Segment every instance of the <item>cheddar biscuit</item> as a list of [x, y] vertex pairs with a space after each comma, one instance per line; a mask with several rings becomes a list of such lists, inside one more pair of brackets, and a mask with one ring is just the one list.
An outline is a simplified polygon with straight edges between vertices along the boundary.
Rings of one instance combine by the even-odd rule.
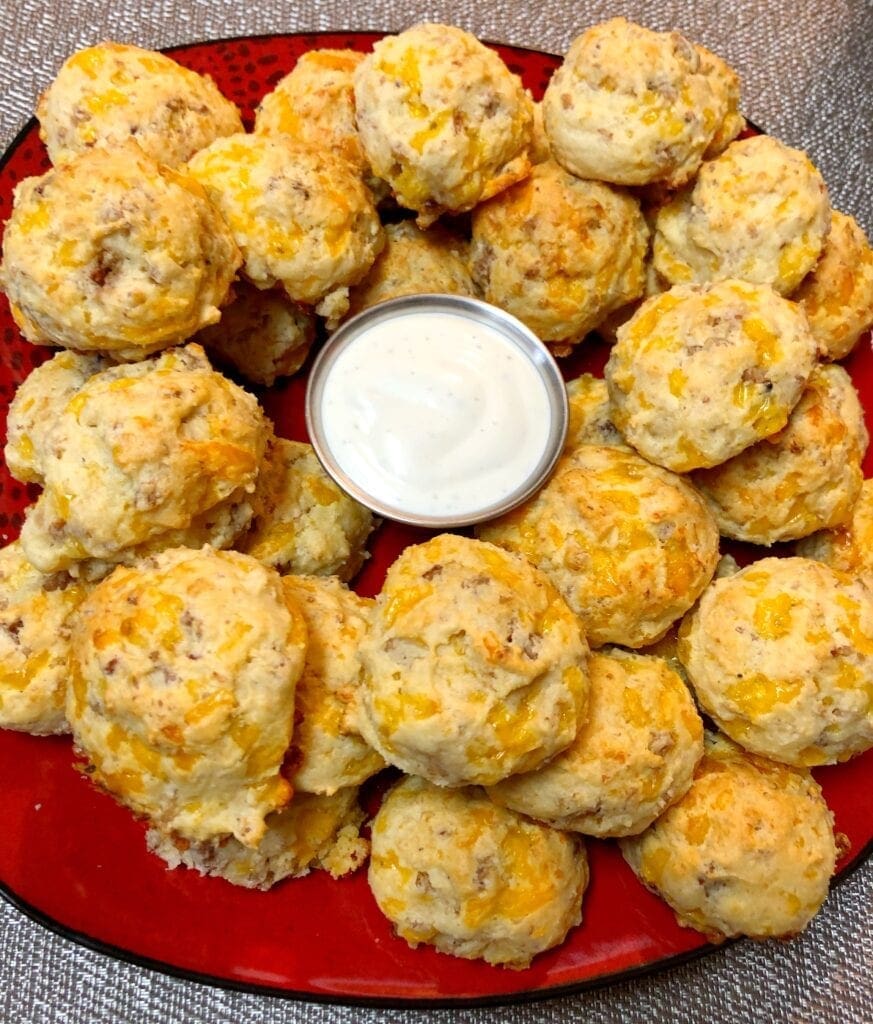
[[113, 148], [90, 150], [39, 177], [26, 178], [16, 186], [13, 211], [5, 229], [0, 284], [10, 300], [12, 314], [27, 341], [87, 351], [104, 351], [119, 359], [134, 360], [187, 339], [200, 328], [216, 322], [241, 259], [225, 221], [193, 178], [155, 163], [132, 141]]
[[246, 847], [256, 847], [265, 833], [265, 816], [287, 804], [292, 788], [279, 773], [292, 733], [295, 686], [304, 666], [306, 631], [302, 615], [285, 592], [277, 575], [246, 555], [205, 549], [172, 549], [141, 562], [137, 568], [119, 568], [95, 588], [80, 609], [72, 640], [73, 668], [66, 709], [77, 747], [92, 765], [92, 779], [160, 830], [199, 842], [230, 834]]
[[59, 408], [34, 457], [34, 470], [43, 480], [44, 490], [28, 512], [21, 533], [22, 548], [32, 563], [46, 573], [68, 568], [85, 559], [118, 562], [145, 545], [169, 546], [191, 529], [195, 539], [209, 539], [214, 528], [227, 544], [245, 526], [252, 515], [251, 498], [270, 427], [254, 398], [210, 368], [200, 346], [190, 345], [147, 361], [111, 367], [93, 375]]
[[861, 336], [873, 323], [873, 251], [863, 231], [854, 219], [832, 209], [830, 228], [821, 257], [790, 297], [802, 306], [807, 315], [813, 334], [829, 359], [842, 359], [852, 351]]
[[282, 573], [305, 575], [336, 575], [347, 581], [357, 573], [367, 556], [366, 542], [375, 525], [372, 512], [343, 492], [323, 469], [310, 445], [275, 437], [270, 443], [260, 472], [255, 500], [257, 508], [251, 529], [239, 542], [240, 549]]
[[678, 652], [702, 707], [728, 736], [755, 753], [796, 766], [831, 764], [845, 760], [873, 746], [873, 710], [870, 699], [870, 682], [873, 677], [873, 593], [860, 582], [812, 559], [796, 558], [765, 558], [710, 586], [681, 626]]
[[861, 579], [873, 590], [873, 477], [863, 481], [858, 499], [852, 508], [848, 519], [840, 525], [830, 529], [820, 531], [802, 540], [797, 546], [796, 551], [798, 555], [819, 560], [836, 570]]
[[682, 285], [647, 300], [620, 330], [605, 371], [615, 422], [627, 441], [645, 457], [676, 472], [717, 465], [784, 427], [816, 362], [817, 347], [805, 317], [796, 305], [782, 298], [769, 287], [731, 280], [709, 285]]
[[644, 829], [688, 790], [697, 764], [703, 753], [703, 726], [689, 692], [681, 678], [661, 659], [612, 648], [592, 653], [589, 663], [589, 715], [572, 744], [538, 770], [513, 776], [487, 789], [497, 803], [557, 828], [605, 838], [635, 834]]
[[565, 445], [566, 452], [583, 444], [603, 445], [627, 448], [622, 436], [613, 422], [607, 386], [605, 380], [586, 373], [566, 383], [569, 414], [569, 422]]
[[702, 498], [685, 480], [644, 460], [634, 452], [606, 446], [582, 445], [562, 456], [550, 481], [537, 495], [513, 511], [478, 528], [478, 537], [525, 556], [551, 579], [581, 621], [591, 646], [613, 643], [636, 648], [654, 642], [693, 604], [713, 574], [718, 558], [718, 529]]
[[672, 906], [679, 924], [705, 933], [712, 942], [743, 934], [757, 939], [792, 937], [804, 929], [824, 901], [837, 856], [832, 817], [818, 786], [808, 771], [789, 768], [745, 753], [722, 737], [708, 739], [707, 752], [686, 795], [643, 833], [620, 841], [624, 857], [643, 883]]
[[803, 152], [788, 147], [770, 136], [757, 136], [732, 142], [718, 157], [704, 164], [695, 182], [656, 212], [653, 251], [655, 270], [671, 284], [714, 281], [732, 278], [769, 285], [781, 294], [789, 296], [818, 261], [830, 227], [830, 207], [826, 188], [820, 174]]
[[58, 165], [95, 146], [113, 147], [133, 138], [147, 155], [167, 166], [177, 167], [216, 138], [243, 131], [238, 108], [221, 94], [211, 78], [185, 68], [164, 54], [114, 42], [106, 42], [78, 51], [65, 61], [55, 79], [39, 100], [36, 112], [41, 134], [53, 164]]
[[233, 286], [236, 293], [234, 301], [223, 310], [220, 322], [199, 332], [195, 340], [204, 346], [217, 361], [231, 366], [248, 381], [271, 388], [278, 378], [290, 376], [299, 370], [305, 361], [315, 337], [316, 317], [291, 300], [280, 289], [260, 290], [243, 282]]
[[601, 182], [580, 180], [551, 160], [535, 165], [530, 176], [474, 209], [472, 224], [471, 267], [484, 299], [518, 317], [543, 341], [576, 344], [612, 311], [643, 294], [644, 285], [644, 261], [648, 244], [648, 230], [636, 199]]
[[190, 160], [185, 169], [202, 184], [227, 221], [243, 256], [242, 272], [257, 288], [264, 289], [280, 284], [291, 299], [311, 306], [335, 324], [347, 308], [347, 288], [363, 277], [383, 245], [383, 233], [370, 193], [345, 160], [324, 149], [314, 149], [285, 135], [236, 135], [217, 140]]
[[821, 529], [837, 526], [846, 521], [859, 495], [863, 476], [861, 466], [869, 439], [860, 400], [847, 372], [838, 365], [817, 365], [784, 429], [752, 446], [717, 467], [696, 472], [693, 479], [710, 506], [724, 536], [764, 545], [800, 538]]
[[366, 156], [375, 174], [389, 182], [399, 204], [417, 212], [419, 225], [426, 228], [444, 211], [463, 212], [528, 174], [533, 115], [531, 98], [497, 54], [461, 28], [427, 22], [380, 40], [354, 73], [357, 125]]
[[586, 644], [575, 617], [550, 581], [521, 557], [485, 543], [449, 534], [406, 548], [390, 568], [375, 607], [370, 635], [360, 649], [366, 670], [360, 700], [360, 729], [365, 739], [392, 764], [444, 786], [493, 783], [514, 772], [533, 769], [571, 742], [584, 715], [587, 693]]
[[8, 470], [18, 481], [42, 483], [41, 459], [46, 443], [46, 438], [58, 416], [68, 402], [93, 375], [111, 366], [111, 362], [104, 357], [67, 351], [62, 351], [33, 370], [16, 390], [8, 411], [4, 457]]
[[710, 159], [720, 154], [746, 127], [746, 122], [740, 111], [740, 81], [736, 71], [720, 57], [700, 44], [693, 44], [700, 59], [700, 66], [709, 81], [715, 101], [715, 108], [717, 112], [717, 126], [716, 131], [704, 153], [704, 159]]
[[424, 943], [455, 956], [518, 969], [526, 968], [535, 955], [562, 942], [570, 928], [580, 922], [582, 898], [588, 881], [587, 857], [578, 839], [536, 823], [492, 803], [478, 787], [447, 791], [415, 777], [403, 780], [389, 792], [373, 822], [371, 861], [367, 879], [377, 903], [401, 937], [414, 947]]
[[359, 137], [356, 121], [353, 72], [364, 59], [364, 54], [348, 49], [314, 49], [302, 54], [290, 72], [278, 81], [273, 89], [262, 98], [255, 115], [255, 132], [261, 134], [284, 133], [313, 148], [328, 151], [342, 157], [357, 175], [363, 179], [378, 197], [384, 190], [385, 185], [373, 176]]
[[235, 885], [254, 889], [267, 890], [284, 879], [303, 877], [312, 870], [326, 870], [333, 878], [339, 878], [357, 869], [366, 859], [370, 844], [359, 834], [365, 815], [357, 802], [357, 789], [352, 787], [338, 791], [330, 796], [296, 792], [288, 805], [266, 816], [264, 835], [256, 847], [246, 845], [230, 834], [215, 839], [192, 842], [177, 835], [150, 828], [146, 836], [148, 849], [166, 861], [170, 868], [184, 866], [195, 869], [203, 875], [220, 877]]
[[696, 48], [677, 32], [657, 33], [618, 17], [589, 28], [572, 42], [560, 67], [554, 72], [543, 98], [544, 123], [554, 159], [577, 177], [626, 185], [642, 185], [660, 181], [672, 187], [681, 185], [694, 175], [719, 126], [723, 105], [718, 101]]
[[476, 292], [468, 267], [469, 245], [459, 234], [436, 223], [425, 231], [409, 220], [385, 226], [385, 245], [371, 268], [361, 282], [350, 290], [349, 303], [349, 315], [354, 315], [377, 303], [405, 295], [433, 293], [473, 296]]
[[64, 573], [45, 575], [28, 563], [17, 540], [0, 550], [0, 713], [0, 727], [41, 735], [69, 732], [65, 711], [66, 692], [69, 679], [70, 636], [74, 613], [87, 594], [88, 587]]
[[363, 741], [356, 726], [358, 692], [362, 683], [363, 667], [359, 650], [369, 629], [372, 601], [358, 597], [335, 577], [287, 576], [282, 579], [284, 588], [300, 608], [307, 630], [308, 640], [305, 665], [296, 690], [295, 728], [289, 760], [289, 779], [296, 791], [331, 795], [341, 789], [358, 785], [385, 766], [383, 759]]

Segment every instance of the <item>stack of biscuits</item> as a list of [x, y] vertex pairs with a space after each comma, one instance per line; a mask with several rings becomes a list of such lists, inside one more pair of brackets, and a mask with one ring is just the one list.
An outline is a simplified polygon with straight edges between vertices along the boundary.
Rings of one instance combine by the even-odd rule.
[[[689, 925], [711, 937], [786, 937], [802, 931], [824, 900], [841, 846], [812, 768], [844, 761], [873, 747], [873, 491], [862, 470], [869, 432], [845, 359], [873, 320], [873, 251], [855, 221], [831, 208], [822, 177], [802, 152], [744, 130], [736, 72], [704, 47], [615, 18], [579, 34], [537, 104], [495, 51], [454, 26], [423, 23], [376, 43], [371, 52], [312, 50], [262, 100], [251, 132], [212, 81], [157, 53], [108, 42], [69, 57], [36, 110], [53, 168], [19, 183], [4, 234], [0, 283], [24, 340], [60, 350], [23, 380], [9, 408], [5, 462], [16, 479], [41, 487], [17, 539], [0, 552], [0, 726], [41, 735], [69, 732], [93, 782], [145, 821], [148, 847], [167, 862], [261, 889], [319, 868], [339, 877], [365, 864], [376, 903], [405, 941], [520, 970], [579, 925], [589, 873], [584, 839], [618, 841], [629, 867]], [[423, 291], [478, 296], [518, 317], [561, 358], [597, 334], [612, 347], [602, 380], [586, 374], [568, 383], [571, 429], [552, 478], [523, 505], [467, 535], [442, 533], [400, 551], [374, 600], [353, 591], [376, 520], [327, 476], [308, 444], [279, 437], [252, 390], [301, 371], [311, 346], [356, 313], [382, 300]], [[383, 771], [392, 784], [369, 823], [358, 794], [362, 785]], [[724, 554], [725, 539], [759, 545], [742, 569]], [[774, 542], [798, 542], [787, 558], [767, 551]]]

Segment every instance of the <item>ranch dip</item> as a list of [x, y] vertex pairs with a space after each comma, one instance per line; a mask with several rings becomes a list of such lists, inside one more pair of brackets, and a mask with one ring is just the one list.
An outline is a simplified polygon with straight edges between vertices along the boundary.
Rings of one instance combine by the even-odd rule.
[[447, 308], [401, 308], [393, 315], [359, 320], [360, 328], [345, 338], [318, 377], [313, 442], [328, 471], [337, 470], [340, 483], [376, 510], [404, 521], [473, 521], [520, 490], [539, 470], [551, 468], [555, 433], [555, 402], [540, 364], [500, 321], [473, 317], [447, 303]]

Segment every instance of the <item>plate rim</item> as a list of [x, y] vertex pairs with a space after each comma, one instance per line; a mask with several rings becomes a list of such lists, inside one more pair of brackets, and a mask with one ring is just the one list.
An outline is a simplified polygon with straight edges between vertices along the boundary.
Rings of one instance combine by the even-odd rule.
[[[669, 971], [739, 943], [749, 944], [752, 940], [739, 936], [717, 943], [708, 942], [701, 934], [701, 944], [691, 949], [637, 965], [562, 984], [479, 996], [366, 996], [357, 994], [318, 992], [249, 982], [183, 967], [127, 949], [65, 924], [22, 897], [0, 877], [0, 898], [38, 926], [72, 944], [120, 963], [152, 971], [157, 974], [221, 990], [282, 999], [287, 1001], [366, 1008], [403, 1009], [457, 1009], [531, 1004], [606, 988], [618, 983]], [[376, 36], [381, 38], [396, 34], [395, 30], [378, 28], [356, 29], [329, 28], [325, 29], [251, 33], [204, 38], [169, 44], [156, 48], [158, 52], [173, 56], [204, 46], [307, 37], [345, 36], [350, 37]], [[829, 881], [829, 894], [852, 876], [873, 856], [873, 838], [866, 842]], [[15, 133], [0, 155], [1, 173], [31, 132], [40, 128], [36, 115], [31, 115]], [[560, 60], [561, 54], [540, 48], [482, 37], [480, 41], [486, 45]], [[767, 133], [747, 118], [746, 124], [758, 133]]]
[[[22, 898], [0, 879], [0, 897], [39, 926], [73, 944], [125, 964], [150, 970], [159, 974], [227, 991], [280, 998], [290, 1001], [368, 1008], [404, 1009], [431, 1009], [488, 1007], [527, 1004], [574, 995], [674, 969], [740, 943], [751, 944], [752, 940], [742, 937], [731, 938], [719, 943], [704, 942], [695, 948], [650, 962], [566, 984], [484, 996], [388, 997], [323, 993], [258, 984], [175, 966], [165, 961], [139, 954], [63, 924]], [[873, 853], [873, 837], [830, 881], [829, 893], [840, 886], [868, 861]]]

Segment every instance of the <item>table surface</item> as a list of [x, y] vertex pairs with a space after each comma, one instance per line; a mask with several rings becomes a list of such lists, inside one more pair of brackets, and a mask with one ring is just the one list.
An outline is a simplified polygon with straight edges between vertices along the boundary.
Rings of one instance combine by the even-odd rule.
[[[604, 0], [539, 0], [535, 5], [503, 0], [452, 3], [372, 0], [364, 10], [346, 2], [287, 3], [282, 0], [253, 0], [246, 4], [222, 0], [152, 0], [133, 8], [105, 0], [0, 0], [0, 148], [6, 147], [31, 114], [39, 94], [70, 51], [109, 38], [157, 48], [209, 38], [257, 33], [344, 29], [398, 31], [423, 19], [457, 24], [487, 39], [563, 53], [572, 38], [589, 25], [619, 14], [655, 29], [675, 28], [719, 53], [739, 71], [743, 84], [743, 110], [750, 119], [790, 145], [805, 149], [828, 181], [833, 205], [854, 216], [873, 235], [873, 195], [869, 186], [873, 126], [866, 45], [873, 36], [873, 6], [866, 0], [844, 0], [840, 4], [770, 0], [712, 0], [705, 4]], [[113, 961], [43, 930], [0, 900], [0, 1022], [26, 1024], [128, 1022], [166, 1024], [203, 1021], [270, 1024], [281, 1021], [370, 1024], [445, 1015], [471, 1021], [498, 1020], [521, 1024], [547, 1024], [585, 1018], [588, 1022], [683, 1022], [722, 1020], [802, 1024], [873, 1021], [873, 865], [868, 861], [833, 891], [825, 907], [802, 937], [788, 943], [737, 943], [680, 968], [567, 998], [494, 1009], [443, 1011], [368, 1010], [289, 1001], [215, 989]]]

